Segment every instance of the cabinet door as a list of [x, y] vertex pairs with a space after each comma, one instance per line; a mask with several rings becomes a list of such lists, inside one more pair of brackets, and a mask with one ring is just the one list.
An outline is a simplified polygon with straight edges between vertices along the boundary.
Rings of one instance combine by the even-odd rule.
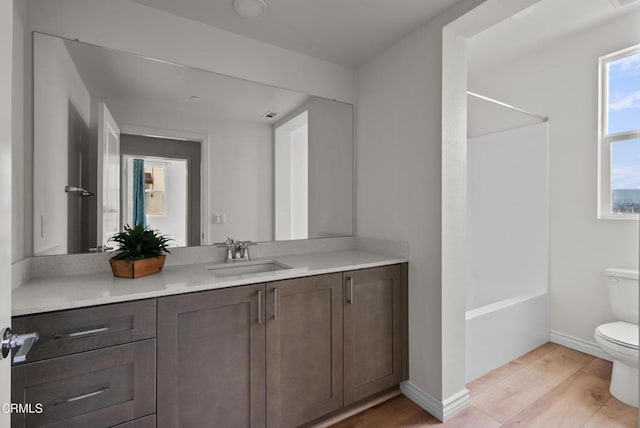
[[340, 273], [276, 282], [267, 285], [267, 427], [282, 428], [298, 426], [342, 407], [343, 403], [343, 378], [342, 374], [343, 358], [342, 327], [342, 275]]
[[158, 388], [157, 421], [158, 427], [186, 428], [219, 427], [265, 427], [265, 345], [264, 284], [178, 295], [158, 299]]
[[401, 337], [402, 322], [401, 305], [401, 265], [374, 268], [343, 273], [344, 285], [344, 382], [345, 406], [398, 384], [401, 379], [402, 342]]

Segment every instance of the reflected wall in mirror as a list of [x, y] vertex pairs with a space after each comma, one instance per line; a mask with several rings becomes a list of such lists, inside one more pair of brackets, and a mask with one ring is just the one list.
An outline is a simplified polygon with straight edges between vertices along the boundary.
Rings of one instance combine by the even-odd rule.
[[353, 130], [353, 105], [338, 102], [44, 34], [34, 33], [34, 255], [66, 254], [108, 250], [110, 237], [126, 224], [143, 223], [173, 237], [175, 246], [211, 244], [231, 237], [244, 240], [265, 241], [353, 235], [354, 231]]

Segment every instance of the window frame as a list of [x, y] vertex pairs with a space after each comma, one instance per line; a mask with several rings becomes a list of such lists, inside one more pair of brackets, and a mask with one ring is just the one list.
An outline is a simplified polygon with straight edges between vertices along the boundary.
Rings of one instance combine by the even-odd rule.
[[612, 146], [614, 142], [636, 139], [640, 139], [640, 128], [630, 131], [608, 134], [608, 107], [609, 95], [608, 86], [609, 82], [607, 64], [632, 55], [640, 54], [640, 44], [600, 57], [599, 61], [598, 120], [598, 219], [629, 220], [638, 220], [638, 213], [612, 213], [612, 189], [611, 182]]

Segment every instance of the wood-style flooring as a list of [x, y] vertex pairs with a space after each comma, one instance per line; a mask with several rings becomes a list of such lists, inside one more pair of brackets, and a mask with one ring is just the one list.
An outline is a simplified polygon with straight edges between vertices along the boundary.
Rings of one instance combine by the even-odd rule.
[[536, 349], [472, 382], [467, 385], [471, 395], [471, 406], [443, 424], [404, 396], [399, 396], [335, 424], [332, 428], [356, 428], [429, 427], [433, 426], [470, 428], [525, 427], [569, 428], [574, 427], [600, 428], [619, 427], [638, 427], [638, 409], [624, 404], [612, 397], [608, 391], [612, 367], [612, 363], [556, 344], [548, 343]]

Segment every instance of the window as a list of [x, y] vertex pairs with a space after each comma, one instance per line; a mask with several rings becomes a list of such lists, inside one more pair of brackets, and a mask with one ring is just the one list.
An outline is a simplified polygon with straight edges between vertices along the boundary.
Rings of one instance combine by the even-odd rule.
[[629, 49], [600, 58], [600, 92], [599, 149], [599, 218], [610, 219], [637, 219], [640, 212], [640, 46]]

